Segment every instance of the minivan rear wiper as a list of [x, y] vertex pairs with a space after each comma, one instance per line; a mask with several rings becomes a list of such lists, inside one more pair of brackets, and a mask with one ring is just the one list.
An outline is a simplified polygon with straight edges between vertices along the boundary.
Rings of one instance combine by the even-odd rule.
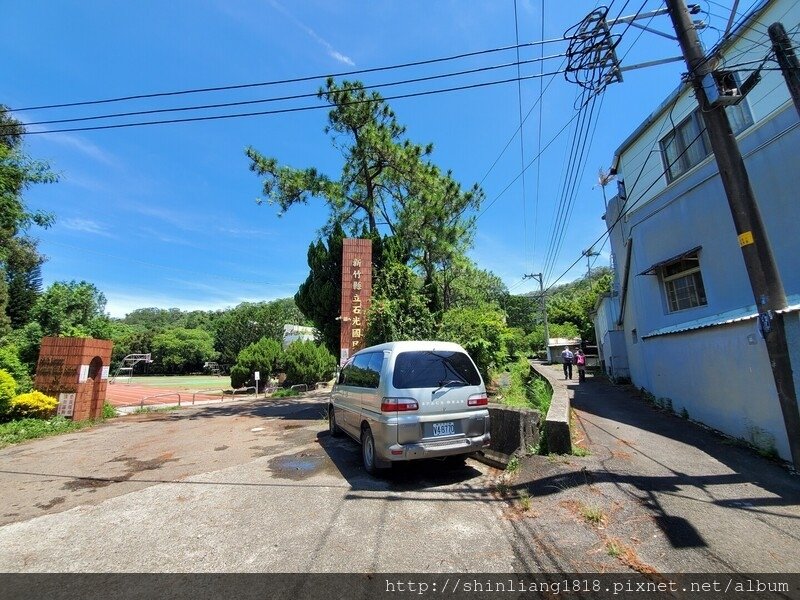
[[462, 379], [452, 379], [450, 380], [442, 380], [438, 382], [438, 386], [434, 391], [433, 389], [432, 395], [442, 389], [446, 387], [450, 387], [456, 385], [462, 386], [469, 385], [468, 382]]
[[453, 385], [468, 385], [468, 382], [462, 379], [452, 379], [450, 380], [443, 380], [438, 382], [439, 387], [447, 387]]

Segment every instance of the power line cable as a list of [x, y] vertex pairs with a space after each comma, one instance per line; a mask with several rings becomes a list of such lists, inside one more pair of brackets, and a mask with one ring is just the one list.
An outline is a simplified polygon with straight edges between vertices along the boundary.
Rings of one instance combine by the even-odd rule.
[[[79, 122], [123, 117], [213, 109], [304, 99], [320, 97], [320, 92], [311, 92], [277, 97], [221, 103], [135, 111], [71, 118], [29, 122], [24, 125], [32, 126]], [[341, 91], [363, 90], [398, 86], [484, 72], [516, 66], [519, 74], [520, 65], [537, 62], [541, 59], [531, 59], [521, 63], [515, 62], [476, 68], [385, 83], [360, 86], [346, 87]], [[544, 61], [565, 56], [562, 54], [545, 57]]]
[[[111, 98], [32, 106], [12, 109], [16, 111], [29, 111], [92, 105], [112, 103], [143, 99], [222, 91], [289, 84], [332, 78], [338, 78], [397, 69], [434, 64], [459, 59], [512, 50], [516, 46], [507, 46], [458, 54], [449, 56], [371, 68], [360, 69], [335, 73], [306, 76], [270, 81], [220, 86], [141, 94], [136, 94]], [[525, 43], [521, 47], [532, 47], [551, 43], [564, 42], [562, 38], [558, 39], [543, 40]]]
[[[38, 135], [56, 133], [105, 130], [157, 125], [220, 120], [311, 111], [330, 108], [337, 105], [330, 103], [316, 105], [242, 113], [181, 118], [94, 126], [67, 128], [37, 131], [26, 131], [23, 135]], [[474, 89], [517, 82], [518, 77], [438, 89], [422, 91], [383, 97], [384, 101], [426, 96], [465, 90]], [[534, 79], [545, 76], [557, 74], [561, 71], [523, 76], [522, 80]], [[339, 106], [362, 104], [376, 101], [370, 98], [363, 100], [358, 100], [338, 105]]]
[[[700, 132], [665, 168], [640, 195], [637, 199], [633, 202], [624, 210], [620, 211], [620, 213], [610, 225], [607, 225], [607, 230], [590, 245], [593, 246], [600, 242], [604, 237], [609, 236], [612, 230], [652, 188], [657, 184], [691, 147], [705, 132], [705, 127]], [[544, 290], [545, 293], [558, 283], [563, 277], [583, 259], [585, 255], [581, 254], [567, 269]]]

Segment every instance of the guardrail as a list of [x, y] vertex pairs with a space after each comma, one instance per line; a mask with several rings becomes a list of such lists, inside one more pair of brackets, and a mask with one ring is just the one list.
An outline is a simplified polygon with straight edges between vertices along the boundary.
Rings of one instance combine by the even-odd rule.
[[204, 394], [208, 395], [213, 394], [220, 394], [220, 402], [224, 401], [225, 390], [221, 389], [218, 390], [214, 389], [210, 389], [208, 390], [204, 390], [196, 391], [192, 393], [192, 405], [196, 404], [195, 403], [196, 397], [200, 394]]
[[[254, 386], [225, 390], [223, 389], [212, 389], [195, 391], [191, 393], [191, 404], [195, 406], [198, 396], [207, 395], [219, 395], [220, 402], [223, 402], [227, 395], [232, 399], [237, 395], [247, 395], [252, 394], [258, 397], [258, 393]], [[182, 394], [179, 392], [168, 392], [147, 396], [140, 399], [140, 408], [144, 408], [145, 402], [154, 399], [168, 397], [177, 397], [178, 400], [177, 405], [180, 407], [182, 403]], [[280, 388], [276, 386], [267, 386], [263, 391], [265, 399], [267, 394], [275, 391]], [[305, 383], [292, 386], [292, 389], [298, 389], [298, 391], [308, 391], [308, 387]], [[189, 392], [184, 392], [183, 395], [188, 396]]]
[[306, 384], [298, 384], [291, 386], [290, 390], [301, 392], [299, 391], [306, 392], [308, 391], [308, 385]]
[[141, 398], [140, 404], [140, 408], [144, 409], [144, 404], [145, 400], [149, 400], [151, 399], [165, 397], [174, 396], [178, 396], [178, 406], [182, 405], [181, 404], [181, 394], [178, 392], [168, 392], [166, 393], [158, 394]]
[[248, 393], [251, 391], [255, 394], [257, 395], [257, 391], [255, 387], [256, 386], [248, 386], [250, 387], [245, 387], [239, 388], [232, 390], [232, 394], [230, 395], [234, 396], [238, 393]]

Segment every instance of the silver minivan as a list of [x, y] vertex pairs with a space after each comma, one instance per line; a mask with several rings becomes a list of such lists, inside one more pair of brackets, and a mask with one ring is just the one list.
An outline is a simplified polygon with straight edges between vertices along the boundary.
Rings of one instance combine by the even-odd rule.
[[344, 432], [361, 443], [364, 466], [368, 473], [375, 474], [378, 469], [390, 467], [393, 462], [425, 458], [465, 455], [481, 449], [490, 443], [488, 400], [483, 380], [468, 353], [459, 344], [437, 341], [399, 341], [366, 348], [353, 355], [342, 368], [330, 394], [328, 417], [330, 434], [336, 436]]

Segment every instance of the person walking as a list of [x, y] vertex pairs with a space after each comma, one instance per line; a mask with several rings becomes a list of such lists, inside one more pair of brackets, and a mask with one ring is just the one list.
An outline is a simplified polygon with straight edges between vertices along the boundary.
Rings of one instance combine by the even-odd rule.
[[577, 349], [575, 356], [575, 361], [577, 366], [578, 372], [578, 378], [579, 382], [584, 382], [586, 373], [586, 357], [581, 349]]
[[572, 366], [574, 358], [574, 354], [570, 350], [568, 346], [565, 346], [561, 354], [565, 379], [572, 380]]

